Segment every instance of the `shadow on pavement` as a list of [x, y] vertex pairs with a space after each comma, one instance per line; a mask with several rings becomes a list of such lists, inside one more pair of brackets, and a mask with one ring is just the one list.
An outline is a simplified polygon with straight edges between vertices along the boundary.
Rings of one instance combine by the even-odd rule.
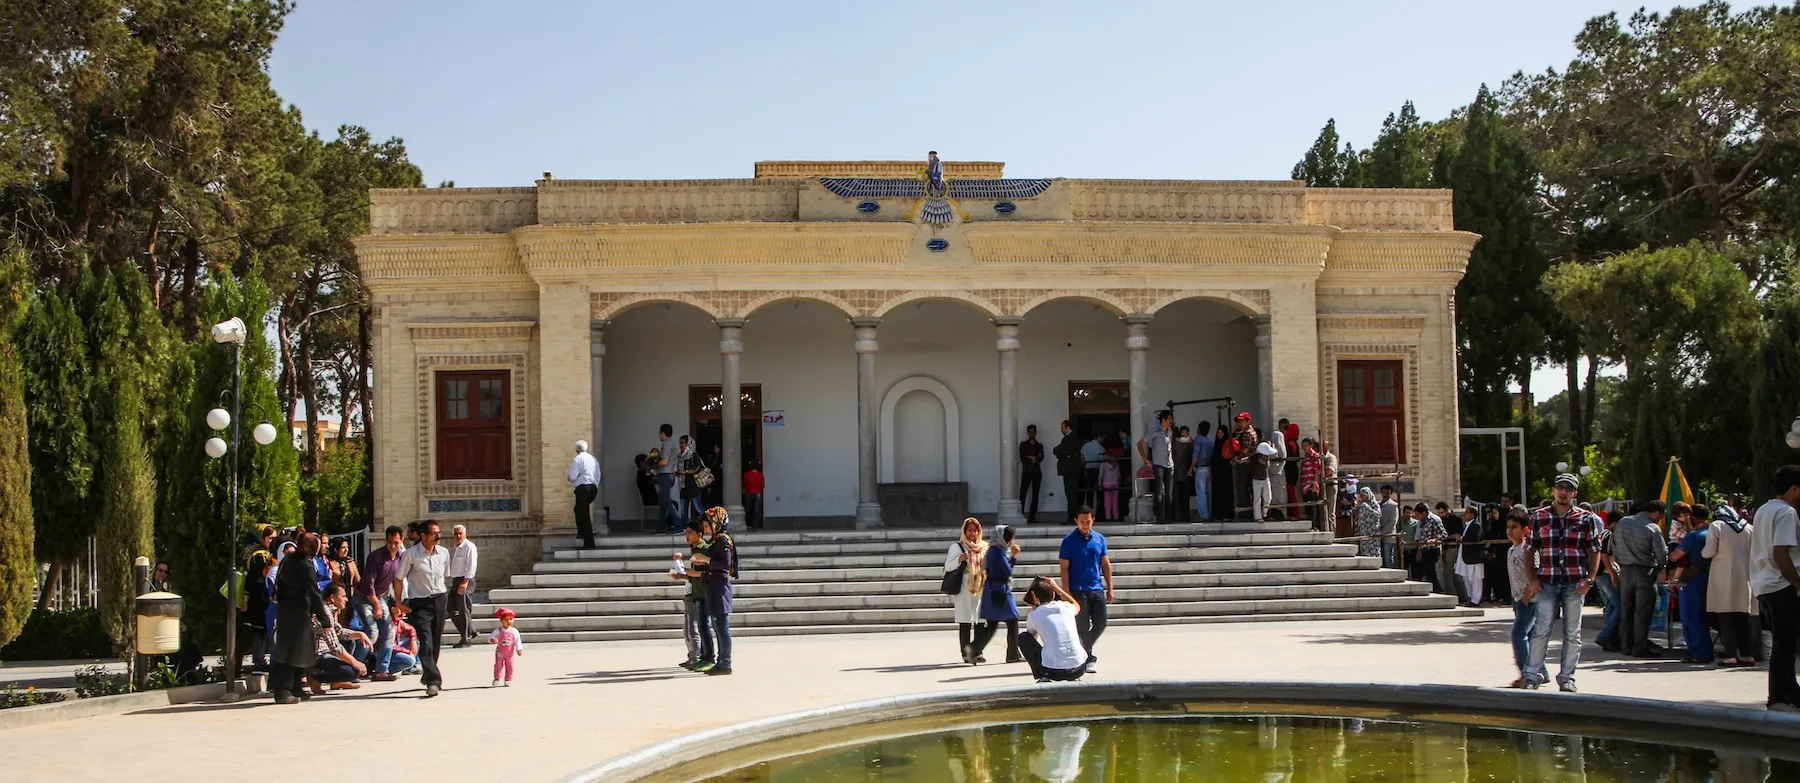
[[845, 669], [840, 671], [849, 672], [904, 673], [967, 668], [968, 663], [952, 663], [918, 664], [881, 667], [870, 667]]
[[684, 676], [704, 677], [704, 674], [682, 672], [673, 667], [658, 669], [641, 669], [614, 671], [600, 671], [559, 676], [551, 680], [551, 685], [618, 684], [669, 680]]

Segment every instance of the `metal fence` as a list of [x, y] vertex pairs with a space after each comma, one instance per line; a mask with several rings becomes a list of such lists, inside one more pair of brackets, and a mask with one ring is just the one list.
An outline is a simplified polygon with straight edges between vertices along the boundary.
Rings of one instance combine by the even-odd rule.
[[38, 564], [33, 591], [33, 600], [38, 602], [47, 588], [52, 591], [46, 604], [50, 610], [56, 611], [97, 606], [98, 593], [97, 564], [97, 543], [95, 537], [89, 535], [79, 556], [63, 566], [60, 576], [53, 587], [47, 584], [53, 568], [49, 563]]

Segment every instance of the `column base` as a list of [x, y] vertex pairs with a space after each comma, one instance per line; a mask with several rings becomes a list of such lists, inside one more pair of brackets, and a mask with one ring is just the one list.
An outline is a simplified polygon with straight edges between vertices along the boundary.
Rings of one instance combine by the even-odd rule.
[[596, 537], [610, 535], [610, 531], [608, 515], [605, 507], [595, 504], [591, 513], [591, 520], [594, 532]]
[[1010, 526], [1020, 526], [1025, 524], [1025, 519], [1022, 512], [1022, 502], [1016, 499], [1003, 499], [999, 501], [997, 512], [997, 523]]
[[1140, 523], [1146, 523], [1155, 522], [1154, 511], [1154, 498], [1147, 496], [1139, 496], [1133, 498], [1130, 503], [1132, 521]]
[[879, 503], [873, 502], [858, 503], [855, 521], [855, 529], [876, 529], [884, 526]]
[[737, 505], [727, 504], [725, 507], [732, 524], [736, 530], [743, 530], [747, 529], [747, 513], [745, 509], [742, 505]]

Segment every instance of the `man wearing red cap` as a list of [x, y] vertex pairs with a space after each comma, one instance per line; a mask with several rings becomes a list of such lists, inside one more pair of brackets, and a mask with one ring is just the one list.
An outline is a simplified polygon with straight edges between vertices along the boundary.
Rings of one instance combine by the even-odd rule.
[[1233, 470], [1234, 497], [1232, 503], [1234, 517], [1242, 516], [1250, 510], [1252, 461], [1258, 444], [1258, 437], [1252, 424], [1252, 418], [1250, 412], [1240, 412], [1236, 417], [1229, 452]]

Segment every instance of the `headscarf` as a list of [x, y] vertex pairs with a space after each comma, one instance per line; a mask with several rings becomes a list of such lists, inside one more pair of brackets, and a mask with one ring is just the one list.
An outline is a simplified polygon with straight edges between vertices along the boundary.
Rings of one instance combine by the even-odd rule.
[[1716, 508], [1712, 510], [1712, 520], [1723, 523], [1732, 529], [1734, 533], [1742, 533], [1748, 524], [1729, 504], [1721, 504]]
[[728, 511], [723, 506], [714, 506], [705, 511], [705, 516], [708, 523], [717, 531], [722, 533], [726, 531], [730, 520]]
[[[985, 582], [985, 557], [988, 547], [987, 541], [980, 536], [981, 524], [979, 520], [973, 517], [967, 517], [959, 529], [959, 541], [972, 555], [968, 562], [965, 582], [968, 592], [978, 594], [982, 592]], [[967, 537], [967, 529], [971, 523], [975, 525], [978, 534], [975, 542], [970, 542]]]
[[1365, 486], [1358, 488], [1356, 495], [1358, 499], [1358, 505], [1366, 505], [1374, 508], [1379, 514], [1379, 506], [1375, 503], [1373, 490]]
[[275, 558], [276, 564], [279, 564], [286, 555], [297, 550], [297, 544], [292, 541], [287, 541], [278, 546]]

